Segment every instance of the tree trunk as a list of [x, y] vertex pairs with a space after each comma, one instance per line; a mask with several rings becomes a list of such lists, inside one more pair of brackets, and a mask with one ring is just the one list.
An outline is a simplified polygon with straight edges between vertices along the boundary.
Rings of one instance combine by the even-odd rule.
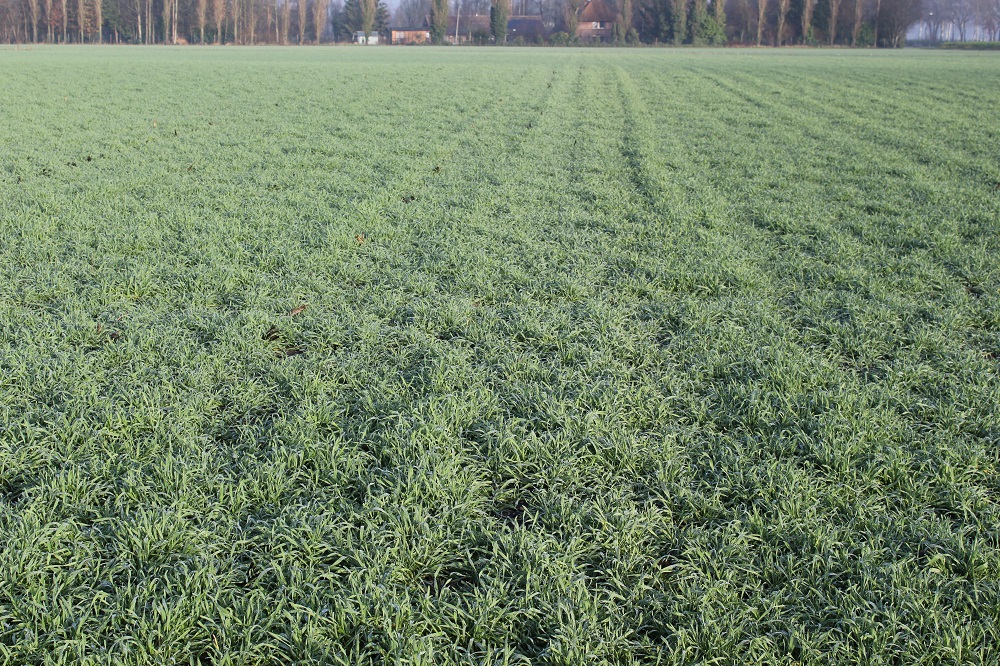
[[829, 26], [829, 45], [833, 46], [835, 41], [837, 30], [837, 22], [840, 4], [841, 4], [841, 0], [830, 0], [830, 10], [831, 12]]
[[164, 43], [166, 44], [170, 43], [171, 27], [171, 23], [173, 12], [171, 4], [173, 1], [174, 3], [178, 0], [164, 0], [162, 7], [162, 17], [164, 29]]
[[249, 0], [248, 10], [247, 14], [248, 20], [249, 38], [249, 42], [251, 45], [255, 44], [257, 21], [258, 17], [257, 14], [258, 8], [255, 0]]
[[226, 7], [225, 0], [212, 0], [213, 17], [216, 30], [216, 44], [219, 45], [223, 43], [223, 28], [226, 12]]
[[851, 43], [852, 47], [856, 47], [862, 23], [862, 9], [863, 7], [862, 0], [855, 0], [855, 10], [854, 23], [852, 31], [852, 39]]
[[767, 5], [767, 0], [756, 0], [758, 9], [757, 16], [756, 39], [756, 45], [761, 47], [763, 30]]
[[328, 0], [314, 0], [313, 5], [313, 19], [316, 39], [315, 44], [320, 44], [327, 20], [328, 8], [327, 4]]
[[808, 43], [812, 22], [814, 5], [813, 4], [813, 0], [804, 0], [802, 13], [801, 17], [802, 21], [802, 43], [804, 44]]
[[196, 5], [200, 36], [199, 43], [204, 46], [205, 40], [205, 27], [207, 11], [207, 0], [197, 0], [197, 5]]
[[282, 45], [288, 45], [289, 41], [291, 10], [291, 0], [284, 0], [284, 3], [282, 7], [282, 15], [283, 19], [282, 24]]
[[54, 38], [54, 27], [52, 21], [52, 10], [53, 4], [52, 0], [45, 0], [45, 18], [47, 26], [47, 35], [46, 39], [48, 43], [52, 43]]
[[304, 44], [306, 40], [306, 29], [307, 5], [306, 0], [297, 0], [297, 14], [299, 34], [298, 35], [298, 44]]
[[39, 9], [38, 0], [29, 0], [29, 7], [32, 36], [32, 43], [38, 43], [38, 33]]
[[779, 47], [783, 45], [783, 35], [789, 9], [790, 5], [790, 0], [779, 0], [779, 9], [776, 42]]

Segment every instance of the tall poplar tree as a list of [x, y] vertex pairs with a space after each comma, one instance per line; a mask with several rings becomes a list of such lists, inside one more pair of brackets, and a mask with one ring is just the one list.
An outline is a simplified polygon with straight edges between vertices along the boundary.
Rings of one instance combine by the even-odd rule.
[[320, 43], [327, 24], [329, 6], [327, 0], [314, 0], [313, 5], [313, 19], [316, 39], [314, 43], [318, 44]]
[[808, 43], [811, 37], [811, 32], [814, 8], [814, 0], [803, 0], [803, 3], [801, 15], [802, 43], [804, 44]]
[[297, 3], [298, 35], [298, 44], [304, 44], [306, 41], [307, 13], [307, 0], [298, 0]]
[[490, 9], [490, 29], [495, 43], [499, 45], [504, 44], [506, 40], [507, 26], [510, 11], [509, 0], [494, 0]]
[[432, 40], [435, 44], [439, 44], [443, 42], [447, 31], [448, 21], [448, 0], [431, 0], [430, 15], [430, 31]]
[[766, 20], [767, 0], [756, 0], [757, 4], [757, 14], [756, 37], [756, 45], [761, 46], [762, 42], [763, 30]]
[[830, 12], [828, 32], [829, 30], [829, 44], [833, 47], [836, 38], [838, 17], [840, 6], [842, 0], [829, 0], [829, 6]]
[[776, 44], [780, 47], [783, 43], [783, 39], [787, 18], [790, 8], [790, 0], [778, 0], [778, 18], [776, 40]]
[[374, 30], [376, 20], [377, 0], [360, 0], [361, 20], [361, 29], [365, 32], [367, 40], [367, 35], [371, 34]]
[[671, 19], [672, 39], [674, 44], [678, 45], [682, 44], [686, 36], [687, 30], [687, 0], [670, 0], [671, 12]]

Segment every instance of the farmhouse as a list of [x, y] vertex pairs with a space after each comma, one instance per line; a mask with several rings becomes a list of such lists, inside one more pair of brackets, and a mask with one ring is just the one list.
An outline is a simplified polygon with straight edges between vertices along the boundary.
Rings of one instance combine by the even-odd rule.
[[[445, 40], [452, 44], [485, 43], [491, 39], [490, 16], [481, 14], [472, 14], [463, 16], [449, 15]], [[508, 18], [507, 31], [507, 41], [513, 41], [520, 37], [527, 43], [539, 42], [547, 37], [549, 32], [541, 16], [531, 15], [515, 15]], [[391, 44], [414, 44], [430, 42], [430, 17], [426, 16], [422, 28], [397, 27], [389, 28]]]
[[613, 27], [618, 17], [616, 9], [606, 0], [588, 0], [579, 13], [576, 35], [582, 41], [611, 41], [613, 34]]

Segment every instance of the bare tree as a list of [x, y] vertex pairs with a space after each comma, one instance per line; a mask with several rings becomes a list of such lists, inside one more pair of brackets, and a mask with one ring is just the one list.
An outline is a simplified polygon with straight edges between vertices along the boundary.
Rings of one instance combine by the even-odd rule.
[[762, 42], [763, 29], [765, 24], [766, 18], [767, 0], [756, 0], [757, 6], [756, 42], [756, 46], [760, 46]]
[[811, 32], [814, 8], [815, 9], [814, 0], [803, 0], [803, 4], [801, 16], [802, 40], [803, 44], [808, 43], [811, 36]]
[[313, 19], [316, 41], [317, 46], [321, 41], [327, 21], [328, 9], [328, 0], [314, 0], [312, 7]]
[[398, 25], [410, 27], [416, 27], [422, 25], [424, 18], [429, 14], [430, 8], [430, 4], [429, 0], [400, 0], [395, 12], [394, 19]]
[[207, 11], [207, 0], [197, 0], [196, 5], [196, 17], [199, 30], [199, 44], [205, 44], [205, 30]]
[[307, 0], [297, 0], [296, 7], [298, 23], [298, 44], [304, 44], [306, 40], [307, 10]]
[[883, 34], [886, 42], [893, 48], [902, 46], [907, 30], [921, 19], [921, 0], [882, 0], [880, 8], [879, 21], [879, 32]]
[[291, 14], [291, 0], [284, 0], [282, 8], [282, 44], [287, 45], [289, 41]]
[[221, 45], [223, 37], [223, 26], [226, 15], [226, 0], [212, 0], [213, 17], [216, 30], [216, 43]]
[[54, 26], [52, 20], [52, 8], [53, 4], [52, 0], [44, 0], [45, 8], [45, 18], [47, 29], [47, 43], [53, 43], [53, 34]]
[[30, 19], [32, 34], [32, 42], [38, 42], [38, 36], [39, 7], [38, 0], [28, 0], [28, 4], [30, 15]]
[[242, 0], [243, 4], [241, 10], [241, 14], [243, 18], [243, 25], [242, 32], [244, 36], [242, 44], [253, 44], [255, 35], [255, 25], [256, 15], [255, 0]]
[[986, 38], [992, 41], [1000, 40], [1000, 0], [979, 0], [983, 28], [986, 34]]
[[162, 9], [162, 15], [164, 30], [164, 43], [168, 44], [176, 41], [174, 37], [176, 32], [174, 24], [174, 11], [178, 0], [163, 0]]
[[235, 44], [239, 44], [239, 31], [240, 9], [240, 0], [231, 0], [231, 17], [232, 21], [233, 43]]
[[851, 43], [852, 47], [856, 47], [862, 23], [862, 14], [863, 4], [862, 0], [854, 0], [855, 4], [854, 22], [852, 30], [852, 34]]
[[948, 11], [947, 17], [958, 31], [959, 35], [959, 40], [963, 42], [967, 40], [967, 31], [970, 23], [974, 18], [974, 9], [972, 0], [952, 0], [944, 5]]
[[881, 8], [881, 4], [882, 0], [876, 0], [876, 5], [874, 21], [873, 33], [873, 47], [878, 48], [879, 44], [878, 39], [879, 17]]
[[830, 46], [834, 45], [837, 32], [837, 24], [839, 11], [842, 0], [830, 0], [829, 32], [829, 42]]
[[788, 14], [790, 7], [790, 0], [778, 0], [778, 17], [776, 42], [779, 47], [783, 44], [783, 38]]

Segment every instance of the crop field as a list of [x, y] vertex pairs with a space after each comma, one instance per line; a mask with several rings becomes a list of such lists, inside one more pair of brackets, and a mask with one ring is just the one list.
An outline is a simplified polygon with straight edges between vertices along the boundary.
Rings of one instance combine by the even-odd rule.
[[66, 47], [0, 50], [0, 664], [997, 664], [1000, 649], [1000, 53], [773, 50]]

